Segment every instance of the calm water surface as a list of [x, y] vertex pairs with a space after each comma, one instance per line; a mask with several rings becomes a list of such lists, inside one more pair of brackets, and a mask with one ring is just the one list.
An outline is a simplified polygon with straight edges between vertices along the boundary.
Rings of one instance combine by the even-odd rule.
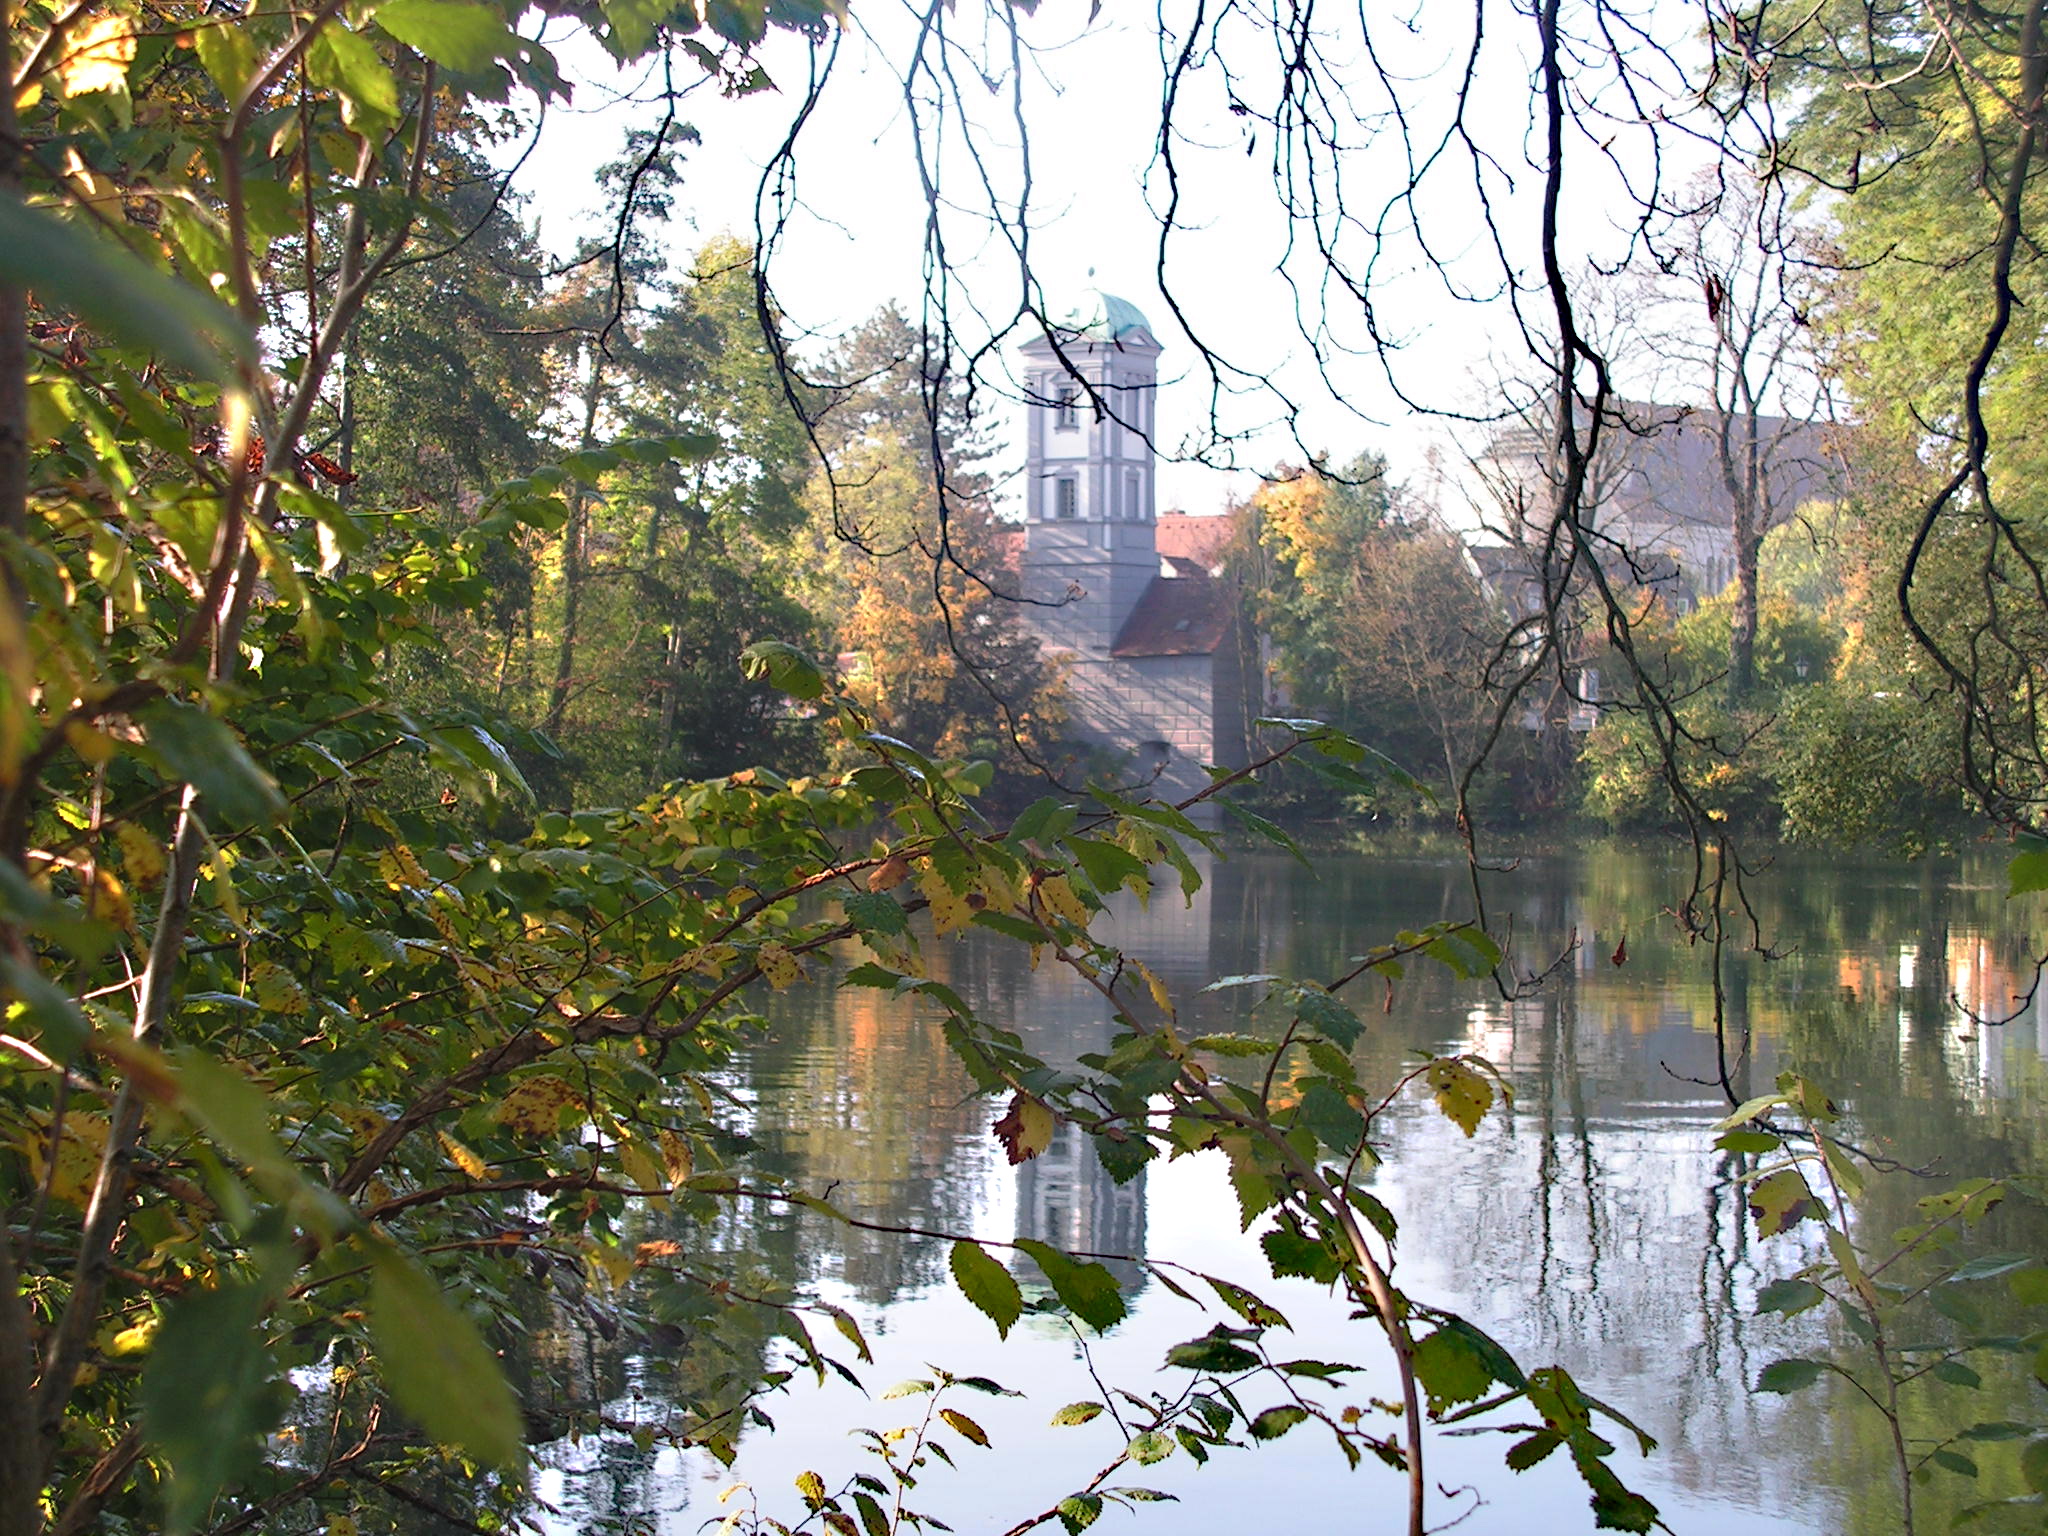
[[[1395, 990], [1360, 1048], [1363, 1081], [1393, 1081], [1413, 1050], [1481, 1053], [1515, 1085], [1515, 1105], [1469, 1140], [1415, 1097], [1378, 1122], [1376, 1191], [1400, 1216], [1399, 1278], [1413, 1295], [1460, 1311], [1508, 1343], [1526, 1367], [1556, 1361], [1658, 1438], [1650, 1458], [1623, 1451], [1616, 1466], [1683, 1533], [1877, 1533], [1896, 1529], [1877, 1421], [1818, 1391], [1783, 1400], [1743, 1389], [1770, 1360], [1849, 1343], [1824, 1317], [1752, 1317], [1755, 1291], [1811, 1256], [1802, 1239], [1756, 1243], [1741, 1219], [1736, 1170], [1712, 1149], [1714, 1037], [1707, 957], [1678, 943], [1663, 910], [1682, 892], [1682, 868], [1658, 855], [1598, 849], [1529, 859], [1490, 883], [1493, 923], [1527, 970], [1580, 943], [1547, 984], [1521, 1000], [1420, 970]], [[1751, 1041], [1746, 1082], [1764, 1092], [1786, 1064], [1818, 1077], [1853, 1114], [1856, 1138], [1910, 1163], [1962, 1174], [2043, 1170], [2048, 1022], [2031, 1009], [1991, 1030], [1969, 1016], [2012, 1013], [2043, 930], [1990, 859], [1913, 865], [1784, 859], [1757, 882], [1759, 917], [1780, 958], [1728, 962], [1730, 1031]], [[783, 1215], [745, 1234], [765, 1263], [857, 1313], [876, 1349], [868, 1387], [798, 1385], [769, 1404], [778, 1432], [750, 1434], [734, 1467], [607, 1438], [549, 1447], [540, 1488], [568, 1530], [694, 1531], [728, 1513], [718, 1495], [740, 1480], [792, 1524], [800, 1512], [790, 1479], [812, 1466], [833, 1486], [864, 1466], [852, 1429], [911, 1423], [922, 1401], [881, 1401], [881, 1389], [930, 1365], [993, 1376], [1026, 1397], [962, 1401], [996, 1441], [925, 1480], [915, 1504], [964, 1532], [999, 1532], [1083, 1484], [1122, 1444], [1109, 1420], [1055, 1430], [1046, 1421], [1063, 1402], [1159, 1385], [1163, 1350], [1217, 1320], [1132, 1269], [1131, 1318], [1083, 1352], [1065, 1326], [1028, 1318], [1004, 1345], [946, 1281], [944, 1240], [851, 1232], [809, 1216]], [[765, 1168], [825, 1191], [844, 1209], [888, 1224], [1168, 1259], [1251, 1284], [1289, 1314], [1301, 1354], [1379, 1363], [1378, 1335], [1313, 1285], [1270, 1282], [1213, 1154], [1159, 1164], [1121, 1188], [1104, 1176], [1084, 1139], [1064, 1131], [1047, 1156], [1012, 1170], [988, 1134], [993, 1112], [946, 1053], [935, 1019], [869, 990], [784, 996], [773, 1029], [733, 1073]], [[1167, 979], [1196, 1027], [1242, 1027], [1243, 991], [1195, 996], [1215, 976], [1256, 971], [1319, 977], [1399, 929], [1467, 911], [1462, 862], [1337, 856], [1309, 872], [1285, 858], [1250, 855], [1214, 864], [1191, 910], [1172, 898], [1117, 914], [1123, 943]], [[1401, 1479], [1382, 1468], [1348, 1472], [1324, 1433], [1310, 1424], [1258, 1452], [1221, 1452], [1203, 1469], [1182, 1455], [1119, 1478], [1176, 1493], [1182, 1502], [1105, 1512], [1097, 1531], [1213, 1536], [1263, 1529], [1397, 1530], [1404, 1510]], [[1558, 1457], [1519, 1477], [1502, 1468], [1503, 1438], [1432, 1438], [1438, 1517], [1473, 1535], [1590, 1531], [1585, 1494]], [[1010, 946], [967, 940], [937, 945], [951, 984], [1050, 1058], [1099, 1049], [1110, 1033], [1099, 999]], [[1988, 1448], [1981, 1488], [1931, 1486], [1922, 1530], [1945, 1530], [1957, 1496], [2019, 1491], [1999, 1448]], [[1861, 1218], [1871, 1232], [1895, 1229], [1933, 1183], [1904, 1177], [1878, 1183]], [[659, 1414], [646, 1360], [618, 1363], [613, 1416]], [[1980, 1419], [2027, 1416], [2026, 1383], [1990, 1380], [1965, 1411]], [[2015, 1211], [1993, 1238], [2048, 1253], [2048, 1230]], [[1396, 1392], [1383, 1366], [1332, 1394], [1338, 1403]]]

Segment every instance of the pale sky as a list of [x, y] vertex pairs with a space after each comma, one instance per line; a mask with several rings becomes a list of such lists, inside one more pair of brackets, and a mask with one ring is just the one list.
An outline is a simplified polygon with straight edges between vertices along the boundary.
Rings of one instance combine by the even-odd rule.
[[[1164, 345], [1159, 406], [1161, 505], [1208, 513], [1256, 479], [1169, 458], [1206, 437], [1210, 399], [1192, 346], [1175, 324], [1154, 276], [1165, 184], [1154, 154], [1163, 71], [1155, 16], [1107, 6], [1092, 25], [1076, 0], [1048, 0], [1026, 24], [1025, 103], [1033, 175], [1030, 263], [1056, 313], [1092, 284], [1137, 303]], [[1251, 119], [1231, 114], [1219, 69], [1192, 75], [1182, 119], [1198, 143], [1181, 143], [1183, 207], [1168, 264], [1177, 299], [1208, 345], [1297, 402], [1304, 441], [1341, 461], [1364, 449], [1385, 454], [1399, 479], [1421, 480], [1430, 447], [1482, 432], [1410, 411], [1393, 392], [1369, 347], [1355, 299], [1315, 291], [1322, 269], [1298, 224], [1290, 257], [1271, 146]], [[853, 6], [858, 21], [796, 154], [801, 204], [770, 275], [792, 325], [831, 337], [892, 299], [917, 314], [925, 211], [901, 86], [891, 62], [908, 56], [914, 14], [896, 0]], [[1428, 258], [1399, 215], [1379, 234], [1371, 291], [1381, 332], [1400, 345], [1392, 366], [1409, 399], [1441, 410], [1483, 407], [1489, 355], [1513, 358], [1522, 344], [1503, 305], [1458, 301], [1448, 288], [1497, 293], [1500, 263], [1477, 206], [1468, 158], [1443, 159], [1416, 204], [1428, 229]], [[804, 49], [786, 37], [771, 42], [765, 62], [784, 88], [733, 102], [697, 89], [679, 111], [704, 139], [687, 157], [677, 258], [724, 230], [752, 239], [759, 173], [787, 131], [808, 67]], [[594, 204], [593, 168], [616, 155], [626, 122], [659, 116], [615, 99], [645, 77], [620, 77], [593, 46], [559, 52], [578, 93], [569, 111], [558, 108], [518, 180], [552, 245], [566, 246]], [[1529, 23], [1506, 3], [1488, 4], [1489, 50], [1464, 122], [1492, 160], [1487, 194], [1511, 264], [1534, 277], [1538, 178], [1526, 154], [1531, 104], [1523, 36]], [[939, 155], [957, 329], [978, 341], [976, 314], [1006, 319], [1019, 297], [1016, 258], [986, 219], [981, 171], [953, 137]], [[1450, 122], [1472, 18], [1434, 10], [1408, 30], [1397, 18], [1375, 23], [1381, 63], [1401, 75], [1411, 141], [1432, 143]], [[1583, 255], [1614, 261], [1623, 251], [1628, 207], [1618, 177], [1645, 164], [1643, 128], [1606, 118], [1578, 138], [1569, 228]], [[1342, 166], [1348, 227], [1329, 225], [1361, 260], [1382, 207], [1406, 177], [1407, 153], [1390, 124], [1348, 122]], [[995, 90], [965, 66], [982, 38], [963, 34], [959, 76], [992, 181], [1007, 203], [1018, 186], [1006, 51], [984, 57]], [[1262, 468], [1300, 458], [1275, 395], [1247, 382], [1217, 408], [1238, 465]], [[1279, 90], [1272, 43], [1248, 32], [1224, 43], [1237, 97], [1269, 111]], [[1366, 118], [1384, 106], [1355, 46], [1327, 37], [1333, 75], [1352, 84], [1351, 109]], [[1296, 317], [1327, 316], [1331, 362], [1320, 371]], [[1613, 92], [1595, 60], [1582, 71], [1580, 93], [1596, 112]], [[999, 433], [1020, 458], [1021, 423]], [[1001, 391], [1004, 365], [989, 364], [983, 380]], [[977, 13], [959, 6], [950, 24], [968, 29]], [[1683, 34], [1690, 12], [1660, 11]]]

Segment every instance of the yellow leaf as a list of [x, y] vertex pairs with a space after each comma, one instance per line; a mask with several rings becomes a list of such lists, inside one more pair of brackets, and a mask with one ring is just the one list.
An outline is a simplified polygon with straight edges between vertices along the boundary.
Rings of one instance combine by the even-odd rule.
[[669, 1186], [661, 1168], [643, 1145], [636, 1140], [625, 1140], [618, 1146], [618, 1154], [622, 1170], [635, 1188], [648, 1191], [665, 1189]]
[[89, 1112], [73, 1112], [66, 1115], [56, 1153], [54, 1174], [50, 1170], [50, 1140], [45, 1117], [40, 1125], [31, 1128], [23, 1144], [31, 1179], [38, 1187], [48, 1177], [52, 1197], [68, 1205], [84, 1207], [96, 1182], [99, 1165], [107, 1145], [110, 1126], [108, 1116]]
[[664, 1129], [657, 1134], [664, 1165], [671, 1186], [679, 1186], [689, 1179], [694, 1171], [694, 1152], [688, 1140], [676, 1131]]
[[432, 883], [410, 848], [401, 842], [381, 851], [378, 857], [379, 873], [388, 886], [394, 890], [404, 888], [427, 889]]
[[161, 881], [166, 868], [166, 857], [163, 844], [141, 827], [129, 822], [122, 822], [115, 828], [115, 837], [120, 849], [122, 863], [130, 884], [138, 890], [153, 890]]
[[1064, 874], [1043, 880], [1038, 887], [1040, 899], [1049, 912], [1074, 926], [1086, 928], [1089, 918], [1089, 910], [1075, 893]]
[[482, 1179], [486, 1173], [486, 1166], [483, 1160], [476, 1152], [443, 1131], [438, 1138], [450, 1158], [465, 1175], [473, 1179]]
[[90, 915], [112, 923], [125, 930], [132, 932], [136, 926], [131, 902], [121, 883], [110, 870], [97, 866], [93, 872], [93, 882], [86, 894], [87, 907]]
[[1461, 1059], [1441, 1059], [1430, 1063], [1425, 1076], [1440, 1111], [1460, 1127], [1469, 1138], [1474, 1134], [1493, 1101], [1493, 1085], [1485, 1074]]
[[804, 978], [805, 973], [796, 957], [782, 945], [774, 943], [762, 943], [757, 952], [756, 961], [762, 973], [776, 990], [783, 990]]
[[125, 88], [128, 67], [138, 52], [134, 28], [126, 18], [110, 15], [92, 18], [71, 31], [56, 69], [67, 96]]
[[918, 879], [919, 888], [929, 903], [936, 930], [942, 937], [972, 922], [974, 910], [964, 893], [955, 892], [937, 868], [930, 868]]
[[1003, 1145], [1010, 1163], [1016, 1165], [1041, 1155], [1051, 1143], [1056, 1124], [1052, 1111], [1041, 1101], [1020, 1091], [1014, 1095], [1006, 1113], [993, 1124], [993, 1133]]
[[1140, 961], [1132, 960], [1131, 964], [1146, 983], [1155, 1005], [1170, 1019], [1176, 1018], [1175, 1009], [1169, 992], [1163, 980], [1154, 972]]
[[549, 1076], [527, 1078], [517, 1085], [498, 1106], [496, 1117], [512, 1131], [532, 1135], [552, 1135], [558, 1128], [561, 1111], [580, 1100], [576, 1088], [565, 1079]]
[[250, 969], [248, 981], [250, 990], [261, 1007], [269, 1012], [291, 1016], [304, 1015], [308, 1007], [306, 994], [295, 978], [279, 964], [261, 961]]
[[593, 1246], [586, 1255], [594, 1275], [604, 1280], [614, 1289], [622, 1287], [630, 1280], [634, 1266], [633, 1258], [617, 1247], [601, 1243]]
[[158, 1318], [151, 1316], [121, 1330], [108, 1341], [105, 1351], [111, 1358], [126, 1358], [146, 1353], [149, 1349], [158, 1326]]

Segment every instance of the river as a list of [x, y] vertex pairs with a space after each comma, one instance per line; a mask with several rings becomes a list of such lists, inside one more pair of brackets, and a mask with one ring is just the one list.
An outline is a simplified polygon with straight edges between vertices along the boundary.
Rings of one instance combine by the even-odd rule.
[[[1491, 925], [1524, 973], [1559, 963], [1547, 981], [1516, 998], [1427, 966], [1363, 999], [1362, 1081], [1392, 1082], [1417, 1050], [1484, 1055], [1515, 1087], [1514, 1103], [1469, 1139], [1412, 1091], [1375, 1123], [1375, 1191], [1400, 1217], [1399, 1278], [1410, 1293], [1461, 1312], [1506, 1342], [1525, 1366], [1558, 1361], [1656, 1437], [1655, 1453], [1619, 1450], [1614, 1464], [1677, 1532], [1873, 1536], [1897, 1529], [1878, 1421], [1843, 1391], [1776, 1397], [1748, 1389], [1773, 1358], [1854, 1348], [1837, 1321], [1753, 1315], [1758, 1289], [1815, 1255], [1810, 1227], [1760, 1243], [1742, 1215], [1738, 1168], [1710, 1145], [1719, 1115], [1709, 960], [1661, 914], [1685, 889], [1676, 856], [1598, 846], [1529, 858], [1488, 880]], [[1844, 1105], [1856, 1141], [1931, 1175], [1879, 1179], [1858, 1221], [1879, 1236], [1947, 1175], [2041, 1172], [2048, 1117], [2048, 1018], [2018, 1006], [2047, 923], [2029, 898], [2005, 900], [2002, 865], [1989, 856], [1905, 864], [1786, 856], [1754, 880], [1757, 919], [1776, 957], [1733, 956], [1725, 963], [1730, 1041], [1750, 1041], [1741, 1081], [1764, 1092], [1787, 1064], [1816, 1077]], [[1025, 1396], [958, 1400], [994, 1441], [986, 1451], [951, 1440], [957, 1470], [932, 1465], [911, 1502], [962, 1532], [999, 1532], [1082, 1484], [1122, 1443], [1108, 1415], [1080, 1428], [1048, 1423], [1061, 1404], [1160, 1386], [1163, 1351], [1218, 1319], [1130, 1268], [1128, 1320], [1088, 1346], [1052, 1319], [1027, 1316], [1006, 1342], [949, 1285], [943, 1239], [848, 1230], [811, 1214], [753, 1215], [742, 1238], [761, 1266], [851, 1310], [875, 1347], [862, 1392], [800, 1373], [731, 1467], [609, 1434], [544, 1447], [538, 1487], [558, 1531], [694, 1532], [749, 1500], [795, 1524], [795, 1475], [812, 1467], [833, 1487], [865, 1465], [856, 1429], [913, 1423], [924, 1406], [881, 1391], [930, 1367], [989, 1376]], [[753, 1161], [883, 1225], [1147, 1256], [1248, 1283], [1289, 1314], [1302, 1355], [1380, 1363], [1377, 1334], [1307, 1281], [1272, 1282], [1238, 1216], [1218, 1154], [1155, 1163], [1119, 1188], [1064, 1128], [1046, 1156], [1011, 1169], [988, 1131], [996, 1109], [975, 1094], [924, 1011], [865, 989], [785, 993], [765, 1033], [728, 1074], [756, 1145]], [[1340, 855], [1301, 865], [1263, 852], [1212, 862], [1191, 907], [1174, 895], [1115, 912], [1119, 940], [1167, 980], [1191, 1029], [1239, 1026], [1250, 991], [1200, 992], [1216, 976], [1254, 972], [1321, 977], [1392, 933], [1470, 909], [1461, 860]], [[1177, 1495], [1179, 1502], [1106, 1510], [1097, 1531], [1212, 1536], [1267, 1528], [1396, 1531], [1404, 1504], [1401, 1478], [1370, 1462], [1353, 1473], [1312, 1423], [1258, 1450], [1222, 1451], [1203, 1468], [1181, 1454], [1117, 1479]], [[1586, 1496], [1560, 1455], [1519, 1476], [1502, 1467], [1503, 1438], [1436, 1435], [1430, 1441], [1436, 1519], [1474, 1536], [1590, 1531]], [[938, 945], [950, 984], [1049, 1058], [1069, 1059], [1107, 1040], [1103, 1006], [1069, 977], [983, 936]], [[1923, 1492], [1922, 1531], [1944, 1530], [1959, 1500], [2018, 1491], [2009, 1446], [1984, 1446], [1975, 1483], [1943, 1474]], [[661, 1361], [643, 1353], [601, 1368], [613, 1417], [660, 1417]], [[1941, 1414], [2025, 1419], [2040, 1389], [2009, 1370]], [[1985, 1239], [2048, 1253], [2048, 1223], [2015, 1200]], [[1331, 1392], [1344, 1403], [1395, 1392], [1384, 1366]]]

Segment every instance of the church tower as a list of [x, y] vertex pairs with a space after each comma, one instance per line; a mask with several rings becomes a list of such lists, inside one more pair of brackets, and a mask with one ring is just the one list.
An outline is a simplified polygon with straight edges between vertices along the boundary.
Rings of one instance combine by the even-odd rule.
[[1142, 312], [1125, 300], [1099, 293], [1058, 328], [1058, 349], [1044, 336], [1022, 347], [1028, 405], [1025, 596], [1062, 607], [1030, 609], [1032, 625], [1049, 650], [1069, 652], [1077, 659], [1107, 658], [1121, 630], [1161, 568], [1156, 544], [1153, 440], [1159, 347]]

